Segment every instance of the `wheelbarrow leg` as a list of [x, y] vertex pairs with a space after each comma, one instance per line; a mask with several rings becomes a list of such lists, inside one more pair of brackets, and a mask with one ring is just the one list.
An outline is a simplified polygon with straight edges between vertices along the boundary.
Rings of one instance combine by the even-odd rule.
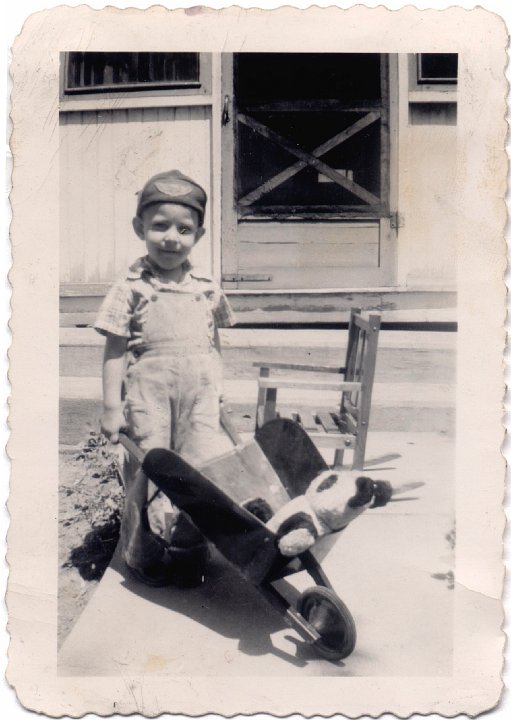
[[291, 628], [298, 632], [302, 639], [309, 643], [314, 643], [320, 640], [320, 635], [301, 615], [298, 611], [294, 609], [275, 587], [270, 583], [264, 583], [258, 586], [263, 596], [267, 601], [284, 619]]
[[332, 590], [333, 590], [332, 586], [321, 566], [314, 556], [311, 551], [307, 551], [298, 556], [304, 568], [309, 574], [317, 585], [323, 586]]
[[295, 609], [281, 592], [268, 580], [263, 581], [259, 587], [265, 599], [281, 614], [288, 625], [295, 630], [302, 639], [313, 647], [322, 656], [332, 662], [336, 662], [345, 658], [353, 652], [356, 642], [356, 630], [353, 618], [349, 610], [336, 594], [315, 558], [310, 553], [306, 553], [304, 558], [300, 556], [301, 560], [305, 559], [305, 568], [314, 578], [318, 585], [303, 592], [299, 595]]

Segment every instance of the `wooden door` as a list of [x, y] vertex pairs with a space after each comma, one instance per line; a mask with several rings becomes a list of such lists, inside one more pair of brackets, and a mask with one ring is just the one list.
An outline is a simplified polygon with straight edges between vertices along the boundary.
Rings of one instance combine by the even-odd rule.
[[391, 227], [389, 57], [382, 54], [341, 54], [241, 53], [223, 58], [223, 92], [224, 98], [222, 192], [222, 276], [226, 287], [292, 289], [391, 286], [395, 273], [395, 232]]

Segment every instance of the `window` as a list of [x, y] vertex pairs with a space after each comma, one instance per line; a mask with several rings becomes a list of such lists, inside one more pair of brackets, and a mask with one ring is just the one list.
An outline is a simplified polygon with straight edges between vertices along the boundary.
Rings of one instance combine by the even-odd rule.
[[448, 83], [453, 84], [457, 83], [458, 63], [458, 55], [455, 53], [419, 53], [417, 56], [417, 83], [439, 84]]
[[191, 52], [164, 53], [160, 52], [71, 52], [67, 54], [64, 89], [65, 94], [76, 94], [104, 92], [118, 92], [161, 89], [192, 89], [201, 87], [200, 72], [200, 54]]

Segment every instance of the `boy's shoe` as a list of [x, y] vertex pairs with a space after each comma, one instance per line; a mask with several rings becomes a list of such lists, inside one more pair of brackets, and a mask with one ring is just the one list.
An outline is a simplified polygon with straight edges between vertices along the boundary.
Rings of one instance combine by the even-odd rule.
[[203, 583], [204, 579], [207, 560], [209, 556], [207, 544], [189, 548], [179, 548], [169, 547], [169, 558], [141, 568], [128, 567], [134, 578], [147, 585], [154, 587], [162, 587], [172, 585], [179, 587], [194, 587]]
[[209, 553], [207, 542], [204, 537], [190, 520], [184, 514], [180, 513], [171, 535], [169, 551], [172, 560], [173, 578], [173, 584], [182, 587], [194, 587], [204, 582], [205, 571]]
[[131, 575], [138, 581], [146, 585], [153, 587], [164, 587], [172, 584], [172, 573], [169, 568], [163, 565], [154, 565], [143, 569], [139, 569], [128, 566]]
[[193, 546], [185, 547], [179, 547], [171, 545], [170, 552], [172, 559], [172, 584], [178, 587], [188, 588], [198, 586], [204, 582], [207, 561], [209, 556], [208, 544], [204, 541]]
[[202, 539], [193, 545], [185, 546], [172, 545], [162, 548], [161, 558], [141, 567], [133, 567], [128, 565], [131, 574], [140, 582], [153, 587], [162, 587], [172, 585], [179, 587], [194, 587], [203, 583], [205, 574], [207, 561], [209, 557], [209, 549], [206, 541]]
[[169, 550], [165, 549], [160, 560], [154, 562], [146, 566], [137, 568], [127, 565], [130, 572], [133, 577], [140, 582], [153, 587], [163, 587], [172, 584], [173, 580], [173, 562]]
[[203, 583], [209, 552], [207, 541], [187, 517], [180, 513], [173, 527], [169, 544], [159, 536], [151, 531], [147, 519], [147, 515], [142, 516], [146, 524], [149, 547], [152, 552], [147, 554], [148, 560], [147, 564], [143, 562], [136, 567], [127, 564], [131, 573], [138, 581], [153, 587], [162, 587], [172, 585], [179, 587], [193, 587]]

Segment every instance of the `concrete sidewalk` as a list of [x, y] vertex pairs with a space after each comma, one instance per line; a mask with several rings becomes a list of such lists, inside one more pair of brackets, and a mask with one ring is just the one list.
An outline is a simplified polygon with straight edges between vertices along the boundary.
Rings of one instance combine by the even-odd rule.
[[[120, 675], [271, 676], [444, 676], [452, 673], [453, 624], [454, 518], [454, 441], [439, 433], [370, 433], [367, 456], [368, 474], [398, 484], [409, 481], [423, 481], [426, 485], [413, 492], [416, 501], [395, 503], [366, 513], [341, 534], [322, 564], [336, 591], [352, 611], [357, 626], [358, 644], [353, 654], [342, 662], [332, 663], [321, 658], [292, 631], [258, 593], [218, 556], [213, 561], [205, 585], [192, 590], [146, 588], [128, 577], [119, 558], [115, 557], [85, 610], [59, 652], [59, 675]], [[291, 579], [298, 591], [314, 583], [302, 572]], [[396, 453], [398, 458], [381, 465], [377, 458]]]
[[[414, 406], [449, 407], [454, 405], [455, 396], [454, 387], [447, 383], [430, 383], [426, 384], [408, 383], [375, 383], [373, 390], [372, 405], [399, 406]], [[87, 399], [100, 401], [102, 397], [102, 379], [77, 376], [60, 377], [60, 397], [72, 400]], [[284, 388], [279, 391], [279, 396], [284, 405], [296, 403], [312, 407], [317, 403], [319, 407], [330, 406], [334, 409], [339, 401], [339, 392], [311, 389]], [[231, 404], [247, 404], [253, 401], [254, 405], [257, 394], [257, 378], [251, 379], [225, 379], [224, 384], [225, 395]], [[310, 381], [313, 385], [317, 378], [311, 378]]]

